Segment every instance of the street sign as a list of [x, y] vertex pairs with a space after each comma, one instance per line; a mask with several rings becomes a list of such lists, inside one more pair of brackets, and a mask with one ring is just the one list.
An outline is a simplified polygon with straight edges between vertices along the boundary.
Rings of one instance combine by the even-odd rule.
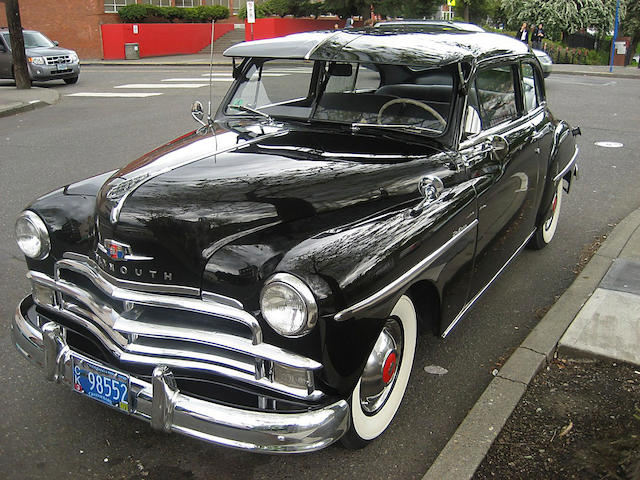
[[247, 1], [246, 4], [247, 18], [247, 22], [251, 24], [255, 23], [255, 2], [253, 1]]
[[447, 5], [450, 6], [456, 6], [456, 0], [447, 0]]

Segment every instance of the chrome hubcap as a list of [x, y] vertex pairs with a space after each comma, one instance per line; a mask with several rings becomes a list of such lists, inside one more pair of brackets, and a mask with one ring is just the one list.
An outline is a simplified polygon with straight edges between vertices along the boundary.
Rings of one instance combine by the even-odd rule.
[[390, 394], [396, 381], [398, 369], [401, 361], [403, 348], [402, 333], [402, 327], [396, 319], [388, 319], [368, 359], [361, 379], [360, 390], [360, 401], [363, 412], [372, 415], [382, 408]]

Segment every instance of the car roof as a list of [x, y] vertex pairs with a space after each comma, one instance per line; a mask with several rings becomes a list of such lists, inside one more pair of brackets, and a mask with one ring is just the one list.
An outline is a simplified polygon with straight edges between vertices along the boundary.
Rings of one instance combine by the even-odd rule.
[[426, 31], [434, 30], [435, 31], [439, 30], [444, 31], [459, 30], [473, 32], [484, 32], [485, 30], [480, 26], [470, 23], [456, 21], [438, 20], [393, 20], [389, 21], [378, 22], [373, 26], [376, 28], [389, 28], [389, 27], [400, 30], [404, 28], [408, 29], [417, 28], [422, 28]]
[[225, 51], [223, 55], [234, 57], [292, 58], [315, 60], [423, 66], [437, 67], [459, 62], [476, 62], [493, 57], [523, 55], [528, 53], [528, 47], [522, 42], [504, 35], [482, 32], [456, 31], [427, 33], [423, 32], [387, 32], [373, 28], [374, 29], [348, 29], [335, 31], [307, 32], [270, 39], [245, 42], [232, 46]]

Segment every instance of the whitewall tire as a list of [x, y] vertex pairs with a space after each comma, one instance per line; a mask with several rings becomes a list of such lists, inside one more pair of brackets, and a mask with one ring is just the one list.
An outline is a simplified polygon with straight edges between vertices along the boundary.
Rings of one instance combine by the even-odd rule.
[[537, 226], [536, 231], [528, 246], [531, 248], [538, 250], [543, 248], [550, 243], [555, 235], [559, 219], [561, 209], [563, 189], [563, 183], [561, 179], [558, 183], [552, 202], [550, 210], [546, 218]]
[[417, 319], [414, 304], [408, 296], [404, 295], [396, 303], [376, 343], [363, 372], [350, 398], [351, 427], [342, 440], [343, 444], [349, 448], [361, 448], [384, 432], [393, 419], [403, 399], [409, 379], [415, 354], [417, 333]]

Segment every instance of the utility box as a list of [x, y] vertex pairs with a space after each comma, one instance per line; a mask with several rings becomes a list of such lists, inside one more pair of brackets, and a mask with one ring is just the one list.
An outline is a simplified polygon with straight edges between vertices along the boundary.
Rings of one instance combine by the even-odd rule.
[[628, 53], [630, 48], [631, 38], [629, 37], [621, 37], [614, 42], [614, 51], [613, 66], [626, 66], [628, 63]]
[[138, 59], [140, 58], [139, 49], [139, 44], [137, 43], [125, 43], [125, 59], [130, 60]]

